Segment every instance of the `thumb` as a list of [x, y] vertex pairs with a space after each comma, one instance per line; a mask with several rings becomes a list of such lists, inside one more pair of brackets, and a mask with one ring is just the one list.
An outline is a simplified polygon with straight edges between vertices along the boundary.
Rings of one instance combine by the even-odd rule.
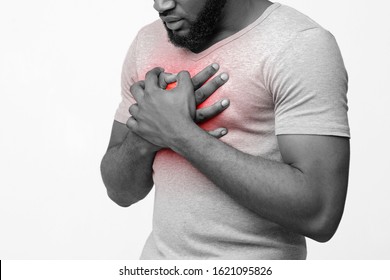
[[172, 84], [172, 83], [176, 82], [177, 76], [176, 78], [176, 74], [166, 73], [164, 72], [159, 75], [159, 85], [162, 89], [166, 89], [168, 85]]

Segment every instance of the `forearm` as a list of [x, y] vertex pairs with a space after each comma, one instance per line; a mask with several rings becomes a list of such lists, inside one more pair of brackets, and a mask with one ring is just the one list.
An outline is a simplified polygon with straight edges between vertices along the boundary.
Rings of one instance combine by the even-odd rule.
[[152, 166], [155, 155], [155, 150], [150, 149], [150, 144], [148, 145], [145, 140], [130, 131], [129, 131], [125, 139], [122, 143], [108, 149], [101, 162], [101, 173], [103, 181], [107, 189], [108, 196], [120, 206], [128, 206], [144, 198], [149, 192], [153, 186], [152, 173]]
[[310, 236], [322, 206], [318, 202], [319, 196], [311, 187], [311, 182], [301, 171], [287, 164], [273, 161], [241, 152], [208, 135], [194, 126], [189, 126], [181, 136], [172, 141], [171, 148], [183, 156], [214, 183], [238, 202], [263, 217], [279, 224], [293, 231]]

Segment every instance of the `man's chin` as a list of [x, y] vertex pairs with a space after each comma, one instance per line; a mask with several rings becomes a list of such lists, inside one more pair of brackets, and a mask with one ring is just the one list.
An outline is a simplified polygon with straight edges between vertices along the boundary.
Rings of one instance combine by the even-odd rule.
[[190, 31], [185, 29], [175, 30], [176, 31], [171, 30], [165, 26], [169, 39], [170, 42], [175, 46], [181, 48], [187, 49], [191, 51], [198, 51], [203, 43], [201, 43], [202, 39], [200, 38], [196, 38], [192, 36], [191, 37]]
[[169, 36], [169, 40], [174, 46], [185, 48], [186, 46], [188, 32], [186, 32], [183, 30], [176, 30], [174, 31], [167, 28], [168, 38]]

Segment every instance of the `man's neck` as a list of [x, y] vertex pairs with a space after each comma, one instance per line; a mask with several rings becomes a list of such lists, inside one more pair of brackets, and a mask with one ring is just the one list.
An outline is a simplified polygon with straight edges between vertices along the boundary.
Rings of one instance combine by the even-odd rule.
[[210, 37], [209, 41], [201, 49], [197, 51], [198, 53], [203, 51], [207, 49], [216, 43], [238, 32], [257, 20], [271, 4], [273, 3], [267, 0], [228, 0], [225, 6], [222, 14], [221, 19], [218, 24], [214, 34]]

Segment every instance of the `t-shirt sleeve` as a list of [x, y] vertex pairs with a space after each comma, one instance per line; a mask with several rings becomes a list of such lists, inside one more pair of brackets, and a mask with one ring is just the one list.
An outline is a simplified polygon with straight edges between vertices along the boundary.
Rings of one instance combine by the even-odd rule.
[[137, 56], [136, 52], [138, 36], [137, 36], [132, 43], [128, 51], [122, 67], [121, 82], [121, 95], [122, 99], [116, 111], [114, 119], [119, 122], [126, 124], [127, 121], [130, 116], [129, 107], [136, 102], [130, 91], [130, 86], [138, 80], [137, 69], [137, 65], [136, 60]]
[[348, 77], [339, 48], [332, 34], [321, 28], [312, 28], [298, 33], [275, 57], [271, 67], [268, 87], [272, 95], [275, 107], [275, 135], [286, 134], [311, 134], [350, 137], [347, 113], [348, 109], [347, 102]]

